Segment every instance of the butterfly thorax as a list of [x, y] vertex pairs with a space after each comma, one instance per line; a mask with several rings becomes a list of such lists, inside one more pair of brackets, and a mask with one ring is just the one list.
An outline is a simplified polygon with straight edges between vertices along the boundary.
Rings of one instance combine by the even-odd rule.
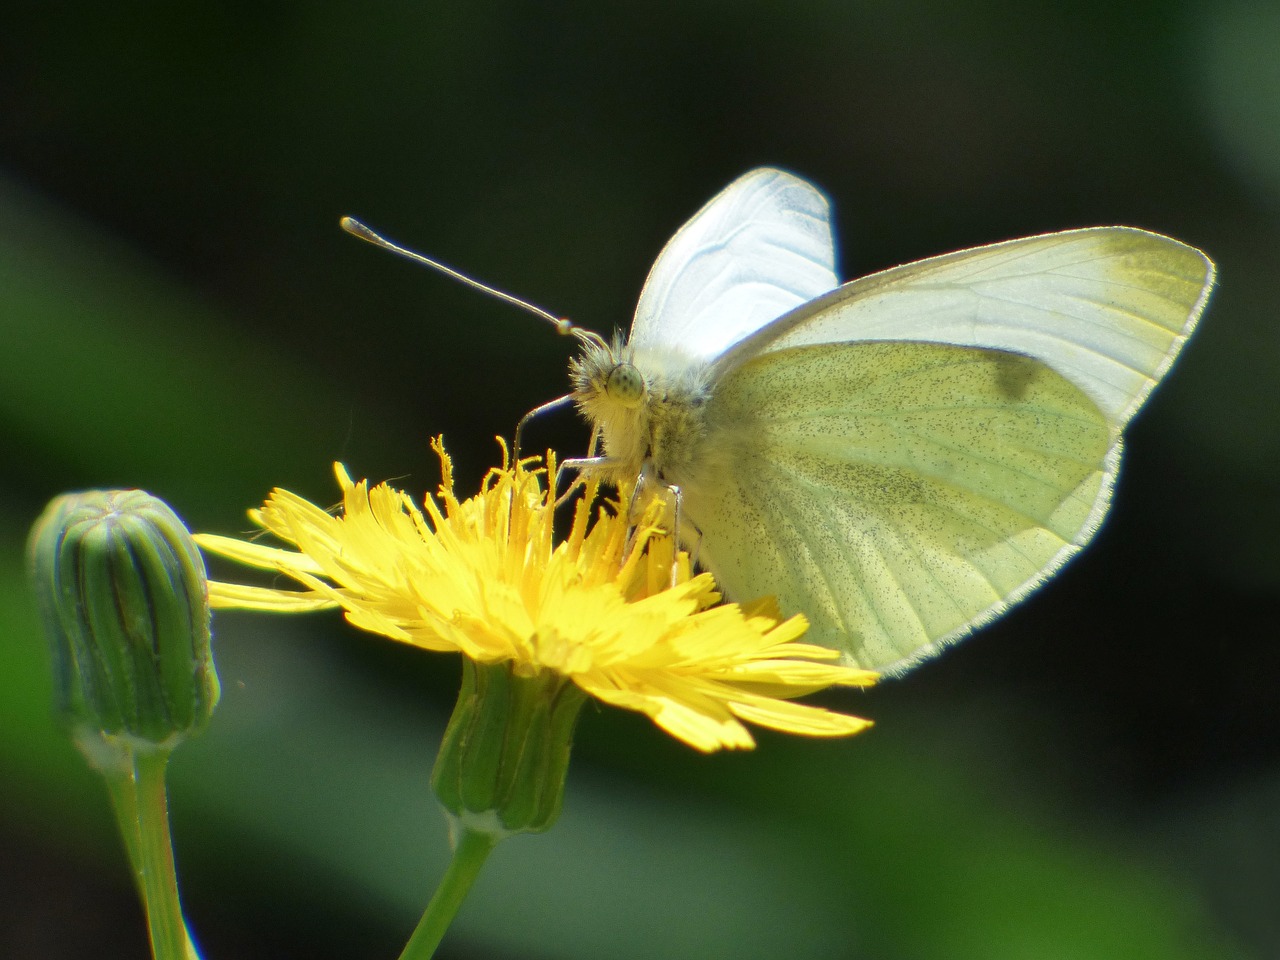
[[693, 361], [682, 351], [667, 348], [635, 347], [616, 337], [610, 344], [602, 340], [585, 340], [583, 353], [571, 362], [570, 373], [576, 405], [600, 436], [606, 461], [602, 466], [606, 477], [615, 483], [633, 481], [643, 473], [663, 482], [676, 484], [694, 461], [705, 433], [704, 408], [709, 392], [706, 365]]

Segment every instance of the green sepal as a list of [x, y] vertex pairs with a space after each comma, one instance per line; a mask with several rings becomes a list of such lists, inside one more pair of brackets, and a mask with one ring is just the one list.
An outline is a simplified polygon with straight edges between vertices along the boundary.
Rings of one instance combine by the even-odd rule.
[[559, 816], [576, 720], [587, 695], [562, 675], [544, 671], [527, 676], [516, 673], [511, 663], [480, 664], [464, 659], [462, 686], [432, 774], [432, 787], [445, 810], [468, 830], [499, 836], [547, 830]]
[[141, 490], [79, 492], [55, 498], [32, 528], [29, 544], [30, 570], [51, 651], [57, 712], [83, 748], [104, 738], [122, 737], [135, 747], [171, 748], [180, 738], [205, 726], [218, 700], [219, 686], [210, 650], [210, 619], [204, 563], [183, 523], [167, 505]]

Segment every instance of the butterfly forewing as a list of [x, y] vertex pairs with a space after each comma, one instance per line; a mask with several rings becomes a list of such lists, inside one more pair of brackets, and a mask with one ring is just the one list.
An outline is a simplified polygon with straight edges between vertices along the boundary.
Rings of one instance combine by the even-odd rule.
[[1167, 370], [1199, 318], [1213, 281], [1213, 265], [1200, 251], [1166, 237], [1127, 227], [1104, 227], [1070, 231], [1015, 240], [937, 257], [852, 281], [769, 325], [722, 357], [718, 364], [724, 369], [765, 350], [856, 340], [916, 340], [1012, 351], [1040, 359], [1086, 391], [1115, 425], [1123, 425]]
[[630, 338], [633, 347], [675, 349], [691, 359], [709, 360], [745, 336], [791, 310], [837, 287], [828, 203], [822, 193], [803, 180], [777, 169], [761, 168], [740, 177], [710, 201], [667, 243], [653, 266], [639, 300]]

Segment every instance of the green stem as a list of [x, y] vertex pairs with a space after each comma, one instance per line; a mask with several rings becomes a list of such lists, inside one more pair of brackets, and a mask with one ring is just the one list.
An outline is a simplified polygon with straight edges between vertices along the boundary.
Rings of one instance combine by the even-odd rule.
[[127, 830], [125, 835], [145, 905], [154, 960], [186, 960], [195, 953], [189, 939], [181, 908], [171, 843], [165, 782], [165, 772], [168, 760], [168, 752], [134, 754], [132, 777], [136, 840], [131, 844]]
[[443, 878], [401, 955], [399, 960], [428, 960], [432, 957], [491, 851], [498, 840], [491, 834], [472, 831], [458, 826], [461, 834], [455, 845], [452, 859]]
[[[98, 768], [104, 777], [118, 825], [125, 846], [136, 888], [147, 915], [154, 957], [160, 960], [202, 960], [181, 914], [170, 838], [164, 780], [167, 754], [161, 753], [140, 757], [129, 748], [123, 748], [117, 756], [119, 762], [102, 764]], [[179, 953], [168, 932], [175, 922], [180, 925], [181, 945]]]
[[134, 785], [131, 763], [125, 770], [102, 770], [119, 830], [125, 846], [138, 895], [145, 905], [146, 892], [142, 884], [143, 872], [140, 849], [141, 845], [141, 834], [137, 806], [137, 797]]

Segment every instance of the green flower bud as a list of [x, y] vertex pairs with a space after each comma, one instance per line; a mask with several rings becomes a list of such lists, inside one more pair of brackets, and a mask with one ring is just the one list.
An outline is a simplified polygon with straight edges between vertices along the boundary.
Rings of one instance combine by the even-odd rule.
[[464, 657], [462, 688], [433, 770], [432, 785], [442, 806], [465, 829], [498, 837], [521, 832], [538, 832], [548, 829], [559, 815], [575, 723], [586, 694], [562, 675], [547, 671], [528, 676], [517, 675], [511, 663], [479, 664]]
[[210, 619], [204, 563], [183, 523], [165, 503], [140, 490], [83, 492], [55, 497], [32, 528], [29, 545], [31, 575], [51, 648], [57, 711], [94, 762], [107, 762], [91, 754], [113, 738], [122, 738], [131, 749], [172, 748], [184, 735], [206, 724], [220, 693], [210, 649]]

